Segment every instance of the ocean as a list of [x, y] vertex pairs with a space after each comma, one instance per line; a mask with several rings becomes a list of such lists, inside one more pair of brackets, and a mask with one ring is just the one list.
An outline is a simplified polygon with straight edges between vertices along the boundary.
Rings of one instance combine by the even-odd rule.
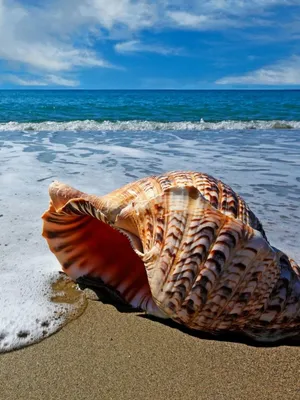
[[0, 91], [0, 131], [11, 130], [47, 130], [51, 129], [74, 130], [181, 130], [252, 129], [300, 129], [300, 91], [258, 91], [254, 90], [244, 91], [211, 91], [134, 90], [130, 91], [122, 90], [103, 91], [79, 90], [19, 90], [15, 91]]
[[48, 185], [54, 180], [60, 180], [86, 192], [101, 195], [138, 178], [171, 170], [193, 170], [208, 173], [230, 185], [245, 199], [262, 222], [271, 243], [300, 262], [300, 241], [299, 237], [300, 207], [300, 91], [96, 91], [66, 90], [58, 91], [0, 91], [0, 307], [1, 311], [0, 334], [0, 351], [6, 351], [32, 343], [56, 331], [63, 323], [63, 319], [55, 319], [56, 312], [71, 313], [67, 306], [62, 310], [49, 301], [50, 296], [49, 283], [57, 278], [59, 265], [41, 236], [41, 215], [48, 206]]

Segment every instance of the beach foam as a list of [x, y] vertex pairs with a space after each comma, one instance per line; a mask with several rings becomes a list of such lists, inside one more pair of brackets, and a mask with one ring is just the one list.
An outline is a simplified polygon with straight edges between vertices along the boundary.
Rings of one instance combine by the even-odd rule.
[[[47, 185], [37, 184], [35, 178], [40, 175], [38, 163], [30, 154], [22, 153], [22, 147], [15, 144], [14, 148], [1, 149], [0, 198], [0, 276], [0, 308], [1, 312], [0, 325], [0, 352], [10, 351], [36, 342], [48, 336], [62, 327], [66, 322], [82, 312], [85, 306], [85, 299], [83, 294], [75, 288], [70, 288], [70, 284], [59, 275], [59, 266], [55, 258], [49, 251], [41, 236], [41, 224], [40, 215], [48, 205]], [[64, 302], [65, 290], [74, 292], [73, 303]], [[51, 298], [58, 299], [62, 301], [51, 302]], [[56, 285], [54, 290], [51, 285]], [[56, 286], [60, 280], [60, 286]]]
[[246, 121], [241, 121], [227, 120], [216, 122], [207, 122], [202, 119], [198, 121], [167, 122], [130, 120], [126, 121], [112, 121], [78, 120], [63, 122], [49, 121], [41, 122], [9, 122], [0, 124], [0, 131], [176, 131], [229, 130], [256, 130], [279, 129], [300, 129], [300, 121], [290, 121], [280, 120], [262, 121], [258, 120]]

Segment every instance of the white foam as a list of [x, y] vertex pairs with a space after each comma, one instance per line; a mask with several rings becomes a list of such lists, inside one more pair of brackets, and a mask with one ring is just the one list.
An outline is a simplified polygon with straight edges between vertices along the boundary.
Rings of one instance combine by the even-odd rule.
[[65, 324], [66, 320], [82, 306], [83, 297], [79, 297], [78, 302], [72, 305], [65, 303], [54, 303], [49, 300], [53, 294], [51, 286], [59, 277], [59, 264], [49, 251], [44, 240], [41, 236], [41, 215], [48, 203], [47, 184], [36, 184], [36, 179], [39, 175], [38, 163], [31, 154], [22, 153], [22, 146], [14, 145], [13, 149], [5, 150], [1, 149], [0, 200], [0, 352], [8, 351], [22, 347], [38, 341], [48, 336]]
[[197, 121], [168, 122], [146, 121], [133, 120], [131, 121], [104, 121], [100, 122], [93, 120], [77, 120], [65, 122], [46, 121], [44, 122], [30, 122], [22, 123], [13, 121], [0, 124], [0, 131], [184, 131], [213, 130], [247, 130], [251, 129], [255, 130], [278, 129], [300, 129], [300, 121], [290, 121], [280, 120], [262, 121], [258, 120], [246, 121], [238, 121], [230, 120], [215, 122], [207, 122], [202, 119]]

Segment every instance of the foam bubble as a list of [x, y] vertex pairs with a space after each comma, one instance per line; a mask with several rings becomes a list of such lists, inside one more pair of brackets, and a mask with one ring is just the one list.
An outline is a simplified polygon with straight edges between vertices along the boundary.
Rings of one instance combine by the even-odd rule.
[[35, 123], [33, 122], [25, 122], [27, 123], [16, 122], [0, 123], [0, 131], [89, 131], [181, 131], [216, 130], [247, 130], [251, 129], [255, 130], [278, 129], [300, 129], [300, 121], [290, 121], [280, 120], [262, 121], [258, 120], [246, 121], [240, 121], [228, 120], [216, 122], [207, 122], [202, 119], [198, 121], [166, 122], [133, 120], [131, 121], [103, 121], [99, 122], [94, 120], [77, 120], [65, 122], [48, 121]]
[[76, 288], [75, 284], [64, 276], [60, 276], [56, 273], [42, 275], [34, 272], [34, 268], [40, 268], [42, 260], [35, 260], [30, 263], [30, 270], [23, 269], [21, 277], [22, 281], [15, 280], [16, 276], [5, 275], [1, 285], [6, 287], [1, 293], [1, 314], [0, 337], [0, 353], [17, 349], [38, 342], [52, 334], [58, 330], [71, 320], [75, 318], [84, 311], [86, 304], [85, 294]]

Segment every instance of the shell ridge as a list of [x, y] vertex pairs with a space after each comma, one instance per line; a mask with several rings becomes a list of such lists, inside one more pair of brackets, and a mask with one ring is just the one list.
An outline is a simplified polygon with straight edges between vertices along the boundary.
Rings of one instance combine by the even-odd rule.
[[[205, 199], [197, 188], [193, 187], [188, 191], [185, 191], [189, 194], [187, 198], [191, 201], [191, 193], [196, 190], [197, 195], [197, 199], [192, 199], [192, 204], [194, 205], [192, 214], [190, 212], [190, 218], [193, 218], [196, 210], [198, 216], [199, 215], [199, 211], [204, 212], [211, 209], [215, 212], [218, 213], [222, 222], [221, 227], [220, 225], [215, 233], [214, 238], [217, 238], [218, 234], [222, 228], [223, 224], [225, 224], [227, 216], [224, 215], [209, 204], [208, 200]], [[160, 290], [165, 285], [168, 278], [172, 276], [173, 268], [169, 268], [169, 272], [165, 274], [163, 283], [160, 286]], [[209, 255], [211, 249], [214, 244], [213, 240], [206, 253], [206, 258], [201, 262], [200, 269]], [[172, 290], [176, 284], [175, 283], [181, 279], [177, 279], [172, 282], [168, 285], [168, 292], [169, 290], [172, 294]], [[161, 299], [156, 297], [156, 301], [157, 299], [162, 307], [163, 305]], [[189, 226], [187, 223], [185, 226], [185, 231], [186, 231], [187, 226], [189, 230]], [[172, 267], [174, 264], [174, 259], [171, 265]], [[190, 290], [191, 292], [193, 289], [193, 284]], [[183, 305], [178, 305], [180, 308]], [[201, 219], [203, 216], [201, 213]], [[195, 278], [197, 280], [197, 274]], [[184, 235], [181, 236], [184, 238]], [[198, 227], [202, 225], [200, 225], [200, 223]]]
[[[218, 227], [217, 229], [214, 233], [214, 235], [210, 243], [208, 248], [206, 250], [202, 259], [201, 257], [201, 262], [198, 267], [198, 274], [195, 274], [194, 278], [191, 282], [190, 288], [189, 289], [185, 294], [185, 298], [182, 303], [180, 307], [185, 307], [190, 299], [190, 295], [193, 293], [193, 289], [195, 289], [197, 279], [208, 259], [210, 255], [212, 249], [216, 242], [218, 235], [222, 229], [226, 222], [225, 218], [222, 222]], [[202, 303], [204, 304], [200, 304], [200, 306], [199, 310], [197, 314], [195, 314], [195, 319], [199, 313], [206, 303]], [[209, 203], [206, 199], [207, 203], [206, 205], [208, 210], [209, 206]], [[201, 233], [198, 238], [201, 239]], [[193, 317], [190, 321], [192, 322], [194, 318]], [[200, 232], [203, 231], [201, 227]]]
[[[183, 233], [180, 228], [184, 223], [179, 217], [179, 210], [172, 210], [164, 214], [165, 221], [164, 226], [164, 235], [168, 235], [162, 243], [160, 250], [160, 255], [164, 252], [169, 252], [169, 244], [168, 237], [170, 236], [174, 237], [172, 238], [173, 243], [171, 243], [175, 248], [179, 249], [183, 239]], [[170, 271], [171, 271], [174, 264], [177, 256], [177, 252], [175, 252], [175, 255], [169, 254], [169, 260], [171, 257], [171, 261], [164, 272], [163, 278], [160, 283], [158, 290], [159, 293], [162, 289], [170, 275]], [[174, 187], [172, 186], [167, 189], [166, 188], [161, 196], [161, 201], [165, 204], [165, 208], [170, 208], [170, 203], [174, 200]], [[180, 237], [176, 237], [175, 233], [173, 233], [173, 229], [179, 231], [180, 231]], [[188, 215], [185, 213], [183, 217], [185, 221]], [[174, 246], [176, 242], [176, 247]], [[176, 191], [175, 194], [176, 197]]]
[[[205, 271], [205, 266], [211, 256], [212, 251], [216, 244], [219, 236], [222, 230], [226, 231], [224, 228], [227, 223], [228, 225], [228, 220], [232, 220], [232, 216], [226, 216], [218, 210], [214, 209], [209, 203], [207, 208], [213, 213], [215, 213], [221, 222], [218, 226], [218, 228], [214, 237], [210, 244], [210, 245], [206, 254], [206, 257], [201, 264], [199, 270], [199, 275], [203, 271]], [[204, 303], [200, 304], [200, 307], [197, 307], [195, 314], [192, 314], [189, 320], [192, 324], [196, 319], [203, 309], [208, 303], [214, 293], [214, 290], [219, 283], [217, 278], [211, 286]], [[184, 307], [190, 299], [190, 295], [193, 291], [197, 289], [199, 281], [198, 276], [197, 276], [190, 290], [190, 292], [183, 303]], [[229, 258], [224, 264], [223, 269], [218, 277], [220, 279], [226, 273], [229, 266]], [[241, 245], [241, 235], [238, 234], [239, 238], [238, 242], [239, 246], [235, 246], [234, 250], [238, 250]], [[230, 260], [232, 260], [235, 254], [230, 255]], [[213, 261], [213, 257], [211, 260]]]
[[[183, 229], [181, 232], [180, 230], [181, 236], [180, 240], [178, 244], [178, 248], [179, 248], [183, 245], [182, 244], [190, 225], [189, 223], [193, 218], [194, 212], [194, 208], [191, 213], [186, 212], [185, 219]], [[193, 201], [191, 201], [190, 192], [195, 190], [198, 192], [198, 196], [202, 196], [199, 191], [195, 186], [186, 186], [184, 188], [186, 192], [187, 196], [186, 197], [186, 205], [188, 210], [193, 203]], [[173, 274], [175, 267], [176, 269], [176, 261], [180, 258], [180, 254], [176, 254], [175, 258], [174, 258], [172, 263], [168, 272], [169, 273], [165, 275], [165, 278], [162, 283], [161, 288], [165, 283], [169, 276]], [[176, 211], [175, 214], [179, 212], [180, 211]]]
[[[240, 277], [232, 292], [222, 307], [218, 312], [215, 318], [209, 326], [208, 324], [208, 329], [210, 329], [215, 325], [221, 325], [227, 315], [231, 313], [237, 305], [232, 301], [237, 295], [239, 295], [244, 292], [244, 289], [248, 289], [249, 281], [251, 281], [251, 276], [249, 274], [257, 262], [260, 261], [261, 255], [260, 250], [255, 257], [248, 261], [247, 266], [244, 272]], [[263, 302], [262, 300], [259, 310], [252, 315], [250, 314], [248, 317], [248, 321], [256, 319], [258, 315], [265, 306], [267, 301], [267, 299]], [[244, 310], [247, 306], [249, 302], [242, 302], [243, 306], [239, 307], [239, 315], [242, 315]], [[257, 296], [257, 292], [259, 288], [257, 284], [254, 290], [251, 295], [251, 298], [255, 298]], [[227, 270], [224, 270], [223, 275], [230, 270], [230, 264], [234, 259], [234, 254], [232, 258], [227, 264]], [[236, 253], [243, 250], [242, 244], [236, 249]], [[246, 251], [250, 248], [249, 244], [243, 249]], [[254, 234], [257, 232], [263, 241], [263, 238], [260, 232], [256, 231]], [[243, 329], [240, 323], [239, 325], [239, 329]], [[232, 325], [234, 325], [235, 321], [232, 321]], [[270, 288], [274, 287], [274, 283]], [[254, 236], [249, 240], [251, 241]], [[230, 302], [233, 303], [229, 306]], [[272, 264], [272, 261], [268, 264]], [[248, 275], [248, 281], [246, 279]], [[224, 312], [226, 309], [226, 313]]]
[[[215, 240], [211, 242], [210, 246], [205, 259], [204, 258], [203, 262], [201, 266], [200, 265], [199, 274], [202, 266], [202, 270], [204, 269], [205, 265], [206, 264], [211, 252], [217, 241], [218, 234], [221, 232], [224, 227], [226, 223], [225, 219], [223, 223], [218, 230], [216, 237], [215, 235]], [[195, 313], [189, 321], [193, 323], [205, 306], [209, 301], [213, 295], [208, 293], [204, 303], [199, 306], [201, 307], [197, 309]], [[187, 297], [189, 298], [191, 293], [193, 292], [193, 289], [197, 288], [197, 283], [198, 283], [197, 279], [198, 277], [197, 276], [193, 283], [193, 286], [191, 287], [189, 295]], [[218, 283], [217, 279], [212, 285], [210, 289], [210, 292], [212, 292], [218, 284]], [[226, 272], [227, 268], [225, 269], [219, 277], [220, 278]], [[228, 263], [227, 263], [223, 266], [225, 267]], [[188, 299], [184, 302], [187, 303]]]
[[217, 181], [218, 195], [218, 209], [223, 211], [223, 185], [221, 181]]

